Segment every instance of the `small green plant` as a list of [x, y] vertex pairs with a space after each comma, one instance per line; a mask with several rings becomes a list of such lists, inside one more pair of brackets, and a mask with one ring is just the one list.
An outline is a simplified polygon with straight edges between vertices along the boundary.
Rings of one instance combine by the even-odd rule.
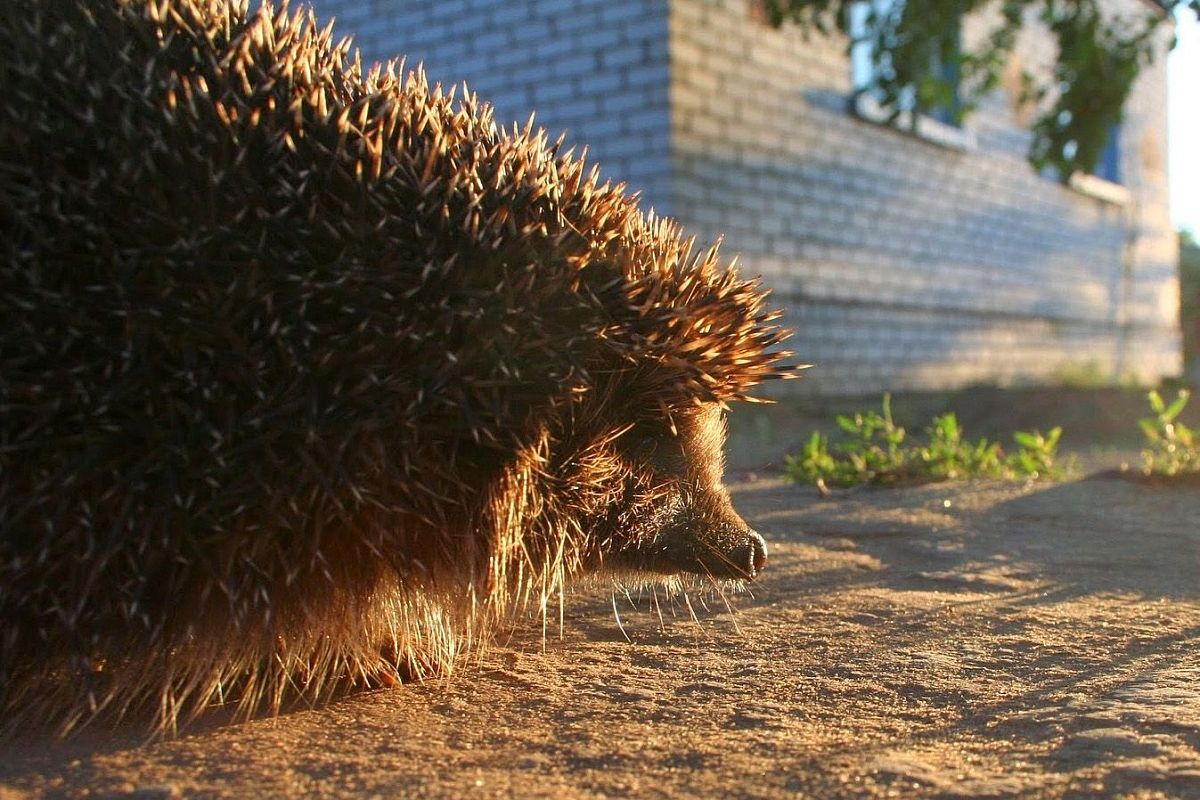
[[827, 485], [843, 486], [948, 480], [980, 477], [1041, 479], [1061, 477], [1062, 470], [1057, 464], [1057, 449], [1062, 430], [1058, 426], [1045, 435], [1037, 431], [1015, 433], [1016, 452], [1007, 456], [1000, 444], [983, 438], [973, 442], [966, 438], [955, 414], [950, 412], [937, 416], [926, 430], [927, 440], [924, 444], [906, 443], [907, 429], [896, 424], [892, 415], [890, 394], [883, 394], [882, 413], [871, 411], [838, 416], [835, 421], [844, 434], [843, 439], [833, 443], [819, 432], [813, 432], [798, 454], [785, 458], [785, 478], [793, 482], [813, 483], [823, 489]]
[[1168, 405], [1158, 391], [1151, 390], [1147, 395], [1153, 416], [1140, 419], [1139, 424], [1148, 441], [1148, 446], [1142, 452], [1145, 473], [1171, 476], [1200, 471], [1200, 436], [1177, 418], [1190, 400], [1189, 390], [1179, 390], [1175, 399]]
[[828, 437], [814, 431], [798, 456], [786, 456], [785, 475], [791, 480], [815, 483], [822, 487], [827, 483], [842, 486], [864, 483], [884, 483], [893, 481], [906, 472], [911, 452], [903, 446], [907, 430], [895, 424], [892, 414], [890, 395], [884, 394], [881, 413], [869, 411], [837, 416], [835, 421], [845, 436], [831, 447]]
[[1044, 435], [1039, 431], [1025, 432], [1018, 431], [1012, 435], [1018, 447], [1017, 452], [1008, 458], [1008, 467], [1017, 476], [1024, 476], [1034, 479], [1045, 478], [1054, 480], [1062, 477], [1063, 469], [1057, 465], [1057, 448], [1062, 432], [1062, 426], [1056, 426]]
[[962, 430], [953, 411], [935, 417], [927, 432], [930, 442], [916, 451], [924, 471], [931, 477], [945, 480], [998, 474], [1002, 470], [1003, 462], [1000, 445], [983, 438], [974, 443], [964, 440]]

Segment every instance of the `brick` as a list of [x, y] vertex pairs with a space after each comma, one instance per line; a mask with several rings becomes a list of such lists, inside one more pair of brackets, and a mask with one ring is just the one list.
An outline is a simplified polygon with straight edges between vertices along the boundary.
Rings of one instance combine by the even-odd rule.
[[488, 98], [497, 108], [501, 108], [510, 113], [520, 113], [525, 110], [525, 116], [529, 116], [527, 110], [533, 107], [533, 101], [530, 91], [526, 89], [519, 89], [503, 92], [489, 93]]
[[468, 8], [467, 0], [440, 0], [429, 7], [428, 15], [432, 20], [451, 19], [455, 19], [466, 15]]
[[533, 98], [536, 105], [544, 105], [574, 98], [577, 94], [574, 88], [568, 81], [546, 81], [541, 85], [534, 87]]
[[593, 113], [592, 117], [587, 121], [585, 126], [580, 128], [579, 132], [584, 141], [589, 143], [602, 142], [621, 133], [621, 127], [620, 120], [612, 117], [607, 117]]
[[669, 71], [666, 63], [651, 63], [626, 68], [623, 73], [625, 84], [632, 87], [653, 86], [661, 86], [669, 82]]
[[622, 78], [619, 72], [597, 70], [585, 77], [580, 78], [577, 85], [580, 95], [604, 95], [619, 89], [622, 84]]
[[511, 34], [514, 42], [519, 45], [533, 45], [547, 40], [554, 36], [554, 29], [548, 20], [542, 19], [533, 19], [514, 26], [505, 27]]
[[532, 16], [544, 18], [572, 16], [578, 11], [580, 4], [577, 0], [534, 0], [530, 4], [532, 8]]
[[659, 2], [625, 2], [612, 2], [604, 6], [600, 13], [602, 24], [617, 24], [634, 20], [644, 19], [651, 16], [660, 15], [665, 17], [666, 13], [665, 3]]
[[619, 35], [619, 31], [612, 26], [602, 25], [598, 11], [580, 8], [570, 0], [555, 0], [560, 4], [568, 5], [567, 11], [553, 14], [536, 14], [539, 18], [548, 20], [557, 34], [569, 34], [582, 33], [589, 36], [596, 32], [603, 31], [614, 31]]
[[469, 43], [472, 50], [477, 53], [492, 54], [512, 48], [515, 43], [512, 32], [506, 29], [499, 29], [473, 35]]
[[597, 120], [599, 109], [599, 101], [595, 98], [587, 98], [577, 99], [575, 95], [572, 95], [570, 102], [559, 103], [554, 106], [553, 112], [556, 119], [571, 120], [575, 124], [585, 124], [588, 131], [599, 130]]
[[[502, 27], [522, 24], [534, 18], [531, 8], [528, 3], [516, 0], [509, 2], [492, 3], [488, 15], [494, 27]], [[436, 5], [444, 0], [432, 0]]]
[[633, 42], [605, 49], [601, 54], [601, 65], [606, 69], [626, 67], [646, 63], [646, 48], [644, 44], [639, 42]]
[[565, 55], [577, 52], [579, 44], [574, 37], [558, 36], [550, 36], [534, 45], [534, 54], [538, 59], [549, 63]]
[[570, 34], [577, 43], [580, 51], [586, 51], [599, 54], [611, 48], [630, 41], [621, 30], [611, 27], [594, 27], [583, 31], [577, 31]]
[[645, 95], [635, 91], [624, 90], [620, 92], [606, 96], [601, 99], [601, 108], [603, 114], [621, 114], [644, 109], [652, 105], [647, 100]]
[[652, 14], [650, 15], [624, 21], [620, 23], [619, 28], [628, 39], [647, 41], [660, 48], [665, 55], [667, 48], [666, 44], [668, 39], [669, 29], [667, 14]]
[[[571, 78], [595, 77], [598, 67], [598, 59], [594, 53], [586, 52], [579, 55], [573, 55], [555, 59], [548, 64], [547, 74], [556, 80], [563, 80]], [[575, 90], [580, 93], [581, 89], [577, 82]]]

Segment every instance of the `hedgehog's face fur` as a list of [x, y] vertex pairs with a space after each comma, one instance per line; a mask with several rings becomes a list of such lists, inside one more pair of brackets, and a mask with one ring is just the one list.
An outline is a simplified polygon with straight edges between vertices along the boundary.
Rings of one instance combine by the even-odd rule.
[[754, 579], [766, 565], [766, 542], [739, 517], [722, 482], [726, 431], [725, 412], [715, 403], [708, 403], [670, 419], [653, 419], [637, 423], [611, 442], [617, 457], [627, 466], [628, 474], [612, 511], [596, 524], [590, 535], [605, 547], [602, 565], [614, 570], [664, 574], [693, 573], [717, 579]]
[[[486, 574], [486, 594], [496, 607], [524, 607], [531, 603], [542, 610], [574, 580], [597, 575], [624, 583], [657, 583], [671, 576], [692, 575], [709, 582], [753, 580], [766, 568], [767, 544], [735, 511], [723, 480], [726, 424], [724, 403], [698, 400], [629, 416], [630, 410], [653, 408], [635, 376], [623, 375], [611, 386], [583, 399], [561, 428], [542, 427], [508, 465], [493, 474], [477, 526], [489, 544], [483, 551], [462, 550], [441, 560], [458, 566], [482, 557], [473, 574]], [[479, 539], [457, 540], [468, 549]]]

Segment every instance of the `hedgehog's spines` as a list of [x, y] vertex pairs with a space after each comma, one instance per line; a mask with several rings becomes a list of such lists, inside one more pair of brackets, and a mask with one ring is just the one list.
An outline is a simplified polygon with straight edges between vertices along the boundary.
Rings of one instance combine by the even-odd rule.
[[[95, 718], [149, 712], [166, 731], [211, 702], [277, 710], [290, 692], [314, 701], [348, 686], [443, 669], [498, 616], [525, 604], [546, 612], [591, 545], [581, 521], [621, 476], [619, 464], [582, 439], [606, 442], [636, 409], [671, 420], [703, 401], [741, 400], [758, 381], [789, 374], [777, 365], [782, 334], [759, 286], [722, 266], [716, 248], [699, 252], [670, 219], [640, 213], [626, 190], [529, 121], [506, 132], [469, 89], [444, 91], [402, 60], [363, 67], [359, 50], [303, 7], [265, 2], [252, 14], [247, 0], [18, 0], [18, 11], [0, 17], [0, 74], [10, 90], [0, 111], [0, 650], [0, 714], [13, 729], [38, 718], [67, 730]], [[590, 471], [555, 453], [569, 445], [585, 449]]]

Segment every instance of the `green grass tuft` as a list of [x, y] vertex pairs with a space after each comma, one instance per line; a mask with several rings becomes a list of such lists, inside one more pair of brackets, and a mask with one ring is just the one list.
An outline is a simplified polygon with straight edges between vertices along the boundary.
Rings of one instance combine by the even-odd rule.
[[883, 394], [881, 413], [870, 411], [838, 416], [835, 421], [845, 435], [835, 442], [818, 432], [813, 432], [799, 453], [785, 458], [785, 479], [794, 482], [814, 483], [819, 486], [889, 485], [903, 483], [984, 478], [1024, 479], [1058, 479], [1065, 472], [1058, 462], [1057, 449], [1063, 429], [1056, 427], [1044, 435], [1038, 431], [1014, 433], [1014, 452], [1007, 454], [1000, 444], [983, 438], [973, 441], [966, 438], [955, 414], [951, 411], [936, 417], [926, 429], [924, 443], [908, 442], [906, 429], [896, 424], [892, 415], [890, 394]]
[[1168, 405], [1158, 391], [1152, 390], [1147, 395], [1153, 415], [1139, 420], [1139, 425], [1147, 438], [1147, 446], [1142, 452], [1144, 471], [1147, 475], [1158, 475], [1173, 476], [1191, 473], [1200, 473], [1200, 435], [1177, 418], [1190, 400], [1190, 391], [1185, 389], [1178, 392], [1175, 399]]

